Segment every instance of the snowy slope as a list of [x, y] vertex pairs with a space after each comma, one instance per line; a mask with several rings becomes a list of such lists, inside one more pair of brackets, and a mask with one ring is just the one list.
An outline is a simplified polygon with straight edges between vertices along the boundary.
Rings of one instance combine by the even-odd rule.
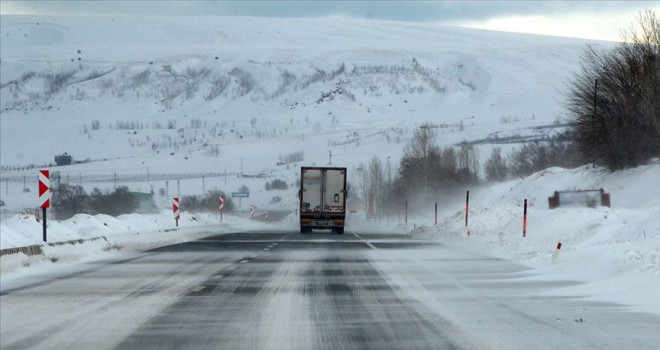
[[[286, 20], [245, 18], [112, 18], [3, 16], [1, 50], [2, 166], [51, 163], [53, 152], [68, 152], [80, 160], [89, 158], [93, 160], [131, 156], [156, 157], [154, 149], [196, 152], [218, 144], [224, 156], [259, 149], [264, 138], [286, 149], [310, 148], [298, 138], [303, 134], [319, 140], [307, 155], [312, 162], [325, 160], [329, 143], [342, 142], [348, 131], [383, 131], [398, 127], [404, 135], [421, 122], [457, 126], [462, 120], [467, 129], [461, 133], [446, 132], [441, 141], [446, 144], [483, 138], [494, 132], [525, 133], [521, 128], [553, 123], [561, 114], [557, 101], [569, 72], [577, 68], [578, 54], [589, 41], [500, 33], [437, 26], [341, 19], [304, 19]], [[119, 121], [137, 124], [138, 134], [116, 130]], [[172, 145], [168, 138], [178, 137], [178, 128], [183, 128], [188, 145]], [[397, 156], [401, 145], [391, 146], [387, 152]], [[42, 140], [39, 144], [27, 141], [26, 135]], [[93, 120], [99, 120], [99, 130], [91, 130]], [[194, 120], [201, 120], [201, 126], [191, 131]], [[236, 170], [236, 159], [225, 160]], [[338, 156], [349, 155], [343, 149], [337, 149]], [[170, 120], [176, 125], [167, 131]], [[518, 120], [506, 125], [502, 120]]]
[[[508, 136], [541, 138], [563, 130], [563, 126], [552, 127], [563, 115], [558, 102], [568, 75], [578, 67], [578, 56], [587, 44], [609, 45], [573, 39], [489, 32], [433, 25], [342, 19], [192, 18], [2, 16], [0, 54], [0, 162], [3, 179], [10, 181], [4, 194], [7, 209], [17, 211], [33, 205], [36, 181], [34, 168], [53, 162], [53, 156], [66, 152], [78, 160], [91, 162], [57, 169], [63, 180], [83, 185], [86, 189], [114, 187], [115, 181], [93, 182], [96, 177], [119, 175], [119, 184], [143, 191], [165, 189], [165, 181], [149, 181], [147, 174], [169, 174], [171, 184], [177, 173], [198, 174], [197, 178], [180, 184], [186, 194], [201, 194], [203, 189], [218, 187], [230, 192], [245, 184], [254, 192], [264, 186], [264, 180], [210, 178], [202, 185], [201, 174], [224, 173], [269, 174], [295, 184], [297, 165], [275, 167], [280, 156], [303, 151], [306, 164], [328, 164], [330, 151], [336, 164], [355, 168], [375, 156], [397, 163], [406, 142], [416, 127], [427, 122], [438, 127], [440, 145]], [[284, 206], [295, 206], [295, 191], [282, 196]], [[253, 198], [258, 206], [268, 206], [273, 194]], [[121, 182], [121, 178], [132, 175], [144, 175], [143, 182]], [[491, 144], [481, 144], [484, 162]], [[158, 204], [165, 207], [170, 201], [162, 197]], [[23, 193], [24, 180], [31, 193]], [[516, 145], [504, 145], [505, 151]]]
[[[608, 174], [599, 169], [584, 167], [572, 170], [552, 168], [534, 174], [523, 179], [513, 180], [482, 189], [471, 190], [469, 226], [465, 228], [464, 209], [451, 211], [437, 228], [427, 224], [432, 219], [430, 215], [424, 218], [418, 217], [412, 221], [423, 227], [414, 228], [413, 233], [442, 241], [457, 242], [462, 246], [521, 262], [535, 268], [538, 275], [530, 279], [574, 280], [588, 283], [549, 291], [552, 295], [579, 296], [595, 300], [619, 302], [636, 311], [660, 314], [660, 304], [655, 296], [660, 288], [660, 188], [656, 184], [660, 176], [660, 163], [656, 160], [654, 164]], [[555, 190], [601, 189], [611, 194], [612, 207], [587, 208], [583, 205], [564, 206], [550, 211], [547, 200]], [[526, 237], [522, 237], [524, 198], [529, 200]], [[561, 249], [556, 251], [557, 243], [562, 243]], [[453, 208], [461, 208], [457, 202]]]

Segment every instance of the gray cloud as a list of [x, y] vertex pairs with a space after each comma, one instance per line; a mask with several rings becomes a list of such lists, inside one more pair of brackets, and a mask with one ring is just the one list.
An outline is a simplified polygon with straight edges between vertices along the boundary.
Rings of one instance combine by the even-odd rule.
[[190, 1], [126, 1], [120, 0], [32, 1], [2, 1], [4, 9], [15, 8], [25, 12], [40, 14], [70, 15], [214, 15], [237, 16], [278, 17], [312, 17], [335, 16], [418, 22], [471, 21], [485, 20], [490, 18], [515, 15], [555, 15], [575, 12], [598, 13], [654, 7], [660, 6], [660, 1], [442, 1], [438, 2], [420, 1], [230, 1], [206, 1], [202, 0]]

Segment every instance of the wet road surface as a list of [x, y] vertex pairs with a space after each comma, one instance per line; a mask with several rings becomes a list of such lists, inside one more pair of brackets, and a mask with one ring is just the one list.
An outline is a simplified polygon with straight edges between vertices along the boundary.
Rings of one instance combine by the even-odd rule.
[[529, 270], [507, 261], [454, 249], [437, 242], [411, 239], [405, 235], [368, 233], [336, 235], [325, 233], [302, 234], [289, 232], [244, 232], [210, 236], [204, 239], [128, 255], [122, 259], [82, 264], [80, 270], [55, 277], [32, 277], [17, 284], [2, 287], [0, 301], [1, 349], [45, 348], [191, 349], [416, 349], [643, 348], [654, 349], [660, 342], [660, 317], [626, 312], [618, 305], [588, 302], [578, 298], [544, 297], [544, 291], [573, 283], [540, 281], [528, 278]]

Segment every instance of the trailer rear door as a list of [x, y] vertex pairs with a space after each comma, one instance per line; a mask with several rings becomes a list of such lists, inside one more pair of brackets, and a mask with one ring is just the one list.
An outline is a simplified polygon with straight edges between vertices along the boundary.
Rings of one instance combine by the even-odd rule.
[[345, 212], [344, 204], [345, 206], [345, 184], [346, 172], [342, 169], [327, 169], [325, 172], [325, 189], [323, 197], [324, 203], [324, 212], [333, 213], [341, 213]]
[[323, 185], [322, 176], [322, 171], [319, 169], [302, 169], [301, 204], [301, 212], [322, 212], [322, 189]]

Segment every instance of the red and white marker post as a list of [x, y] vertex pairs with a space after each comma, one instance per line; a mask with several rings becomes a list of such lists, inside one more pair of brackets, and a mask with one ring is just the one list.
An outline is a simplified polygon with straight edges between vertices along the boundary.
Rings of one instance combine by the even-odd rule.
[[50, 198], [51, 196], [49, 188], [49, 170], [39, 170], [39, 204], [43, 211], [43, 241], [47, 243], [46, 209], [50, 207]]
[[527, 237], [526, 236], [527, 217], [527, 199], [524, 199], [524, 206], [523, 225], [523, 238]]
[[224, 200], [221, 194], [219, 197], [219, 210], [221, 214], [221, 223], [223, 222], [223, 218], [224, 204]]
[[469, 206], [469, 190], [467, 190], [466, 195], [466, 202], [465, 221], [465, 225], [467, 236], [470, 236], [470, 232], [468, 228], [468, 224]]
[[255, 213], [256, 209], [254, 205], [250, 204], [248, 207], [250, 219], [251, 217], [252, 219]]
[[178, 222], [180, 218], [180, 206], [179, 199], [180, 198], [176, 197], [174, 198], [173, 199], [173, 212], [176, 223], [176, 227], [178, 227]]

